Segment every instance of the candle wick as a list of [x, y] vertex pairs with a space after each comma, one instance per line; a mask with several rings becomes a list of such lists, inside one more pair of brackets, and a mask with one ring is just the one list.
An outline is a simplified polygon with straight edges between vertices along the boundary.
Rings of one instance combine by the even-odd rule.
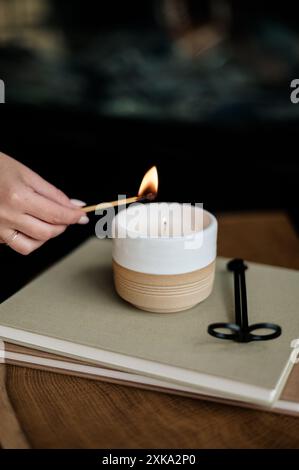
[[164, 234], [166, 232], [167, 226], [167, 221], [165, 217], [163, 220], [163, 228]]

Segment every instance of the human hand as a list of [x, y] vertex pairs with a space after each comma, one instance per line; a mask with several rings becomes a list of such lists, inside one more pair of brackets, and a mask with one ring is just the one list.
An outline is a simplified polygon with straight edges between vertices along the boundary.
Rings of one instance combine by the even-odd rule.
[[80, 201], [72, 201], [61, 191], [24, 165], [10, 157], [0, 152], [0, 243], [5, 243], [20, 254], [27, 255], [34, 251], [50, 239], [59, 235], [65, 231], [68, 225], [79, 223], [86, 224], [89, 220], [79, 207]]

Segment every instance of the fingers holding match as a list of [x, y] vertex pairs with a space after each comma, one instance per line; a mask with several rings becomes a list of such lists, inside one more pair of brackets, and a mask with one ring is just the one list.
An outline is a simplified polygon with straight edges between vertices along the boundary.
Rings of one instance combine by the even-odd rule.
[[71, 201], [66, 194], [45, 180], [36, 173], [21, 163], [0, 152], [0, 243], [5, 243], [19, 253], [28, 254], [38, 248], [46, 241], [63, 233], [69, 225], [77, 224], [87, 224], [89, 220], [82, 208], [84, 203], [77, 200]]
[[30, 195], [24, 202], [24, 207], [26, 214], [53, 225], [70, 225], [78, 223], [80, 224], [84, 224], [88, 223], [89, 219], [78, 206], [73, 203], [69, 206], [59, 204], [39, 194], [35, 193], [34, 195]]

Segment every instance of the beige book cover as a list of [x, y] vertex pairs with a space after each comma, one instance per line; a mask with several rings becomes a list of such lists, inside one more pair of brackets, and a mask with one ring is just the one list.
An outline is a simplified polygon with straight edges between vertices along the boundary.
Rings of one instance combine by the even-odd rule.
[[299, 272], [249, 263], [247, 274], [248, 300], [250, 323], [266, 321], [280, 324], [284, 330], [282, 336], [274, 341], [245, 344], [221, 341], [208, 336], [207, 328], [210, 323], [234, 320], [233, 275], [226, 270], [226, 260], [218, 258], [215, 285], [212, 295], [206, 301], [189, 311], [173, 314], [154, 314], [142, 312], [121, 300], [115, 293], [112, 280], [111, 257], [111, 242], [94, 239], [89, 241], [0, 306], [0, 337], [11, 342], [92, 362], [120, 370], [132, 372], [182, 385], [195, 387], [200, 390], [246, 401], [250, 399], [257, 403], [270, 404], [277, 398], [291, 370], [291, 342], [299, 337], [299, 294], [298, 290]]

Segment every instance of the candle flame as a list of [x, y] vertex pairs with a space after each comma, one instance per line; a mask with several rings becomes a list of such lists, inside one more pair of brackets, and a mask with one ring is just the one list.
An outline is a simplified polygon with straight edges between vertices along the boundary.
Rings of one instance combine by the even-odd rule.
[[144, 177], [142, 181], [138, 192], [138, 196], [146, 196], [151, 195], [153, 199], [156, 197], [158, 190], [158, 174], [156, 166], [154, 166], [149, 170], [148, 170]]

